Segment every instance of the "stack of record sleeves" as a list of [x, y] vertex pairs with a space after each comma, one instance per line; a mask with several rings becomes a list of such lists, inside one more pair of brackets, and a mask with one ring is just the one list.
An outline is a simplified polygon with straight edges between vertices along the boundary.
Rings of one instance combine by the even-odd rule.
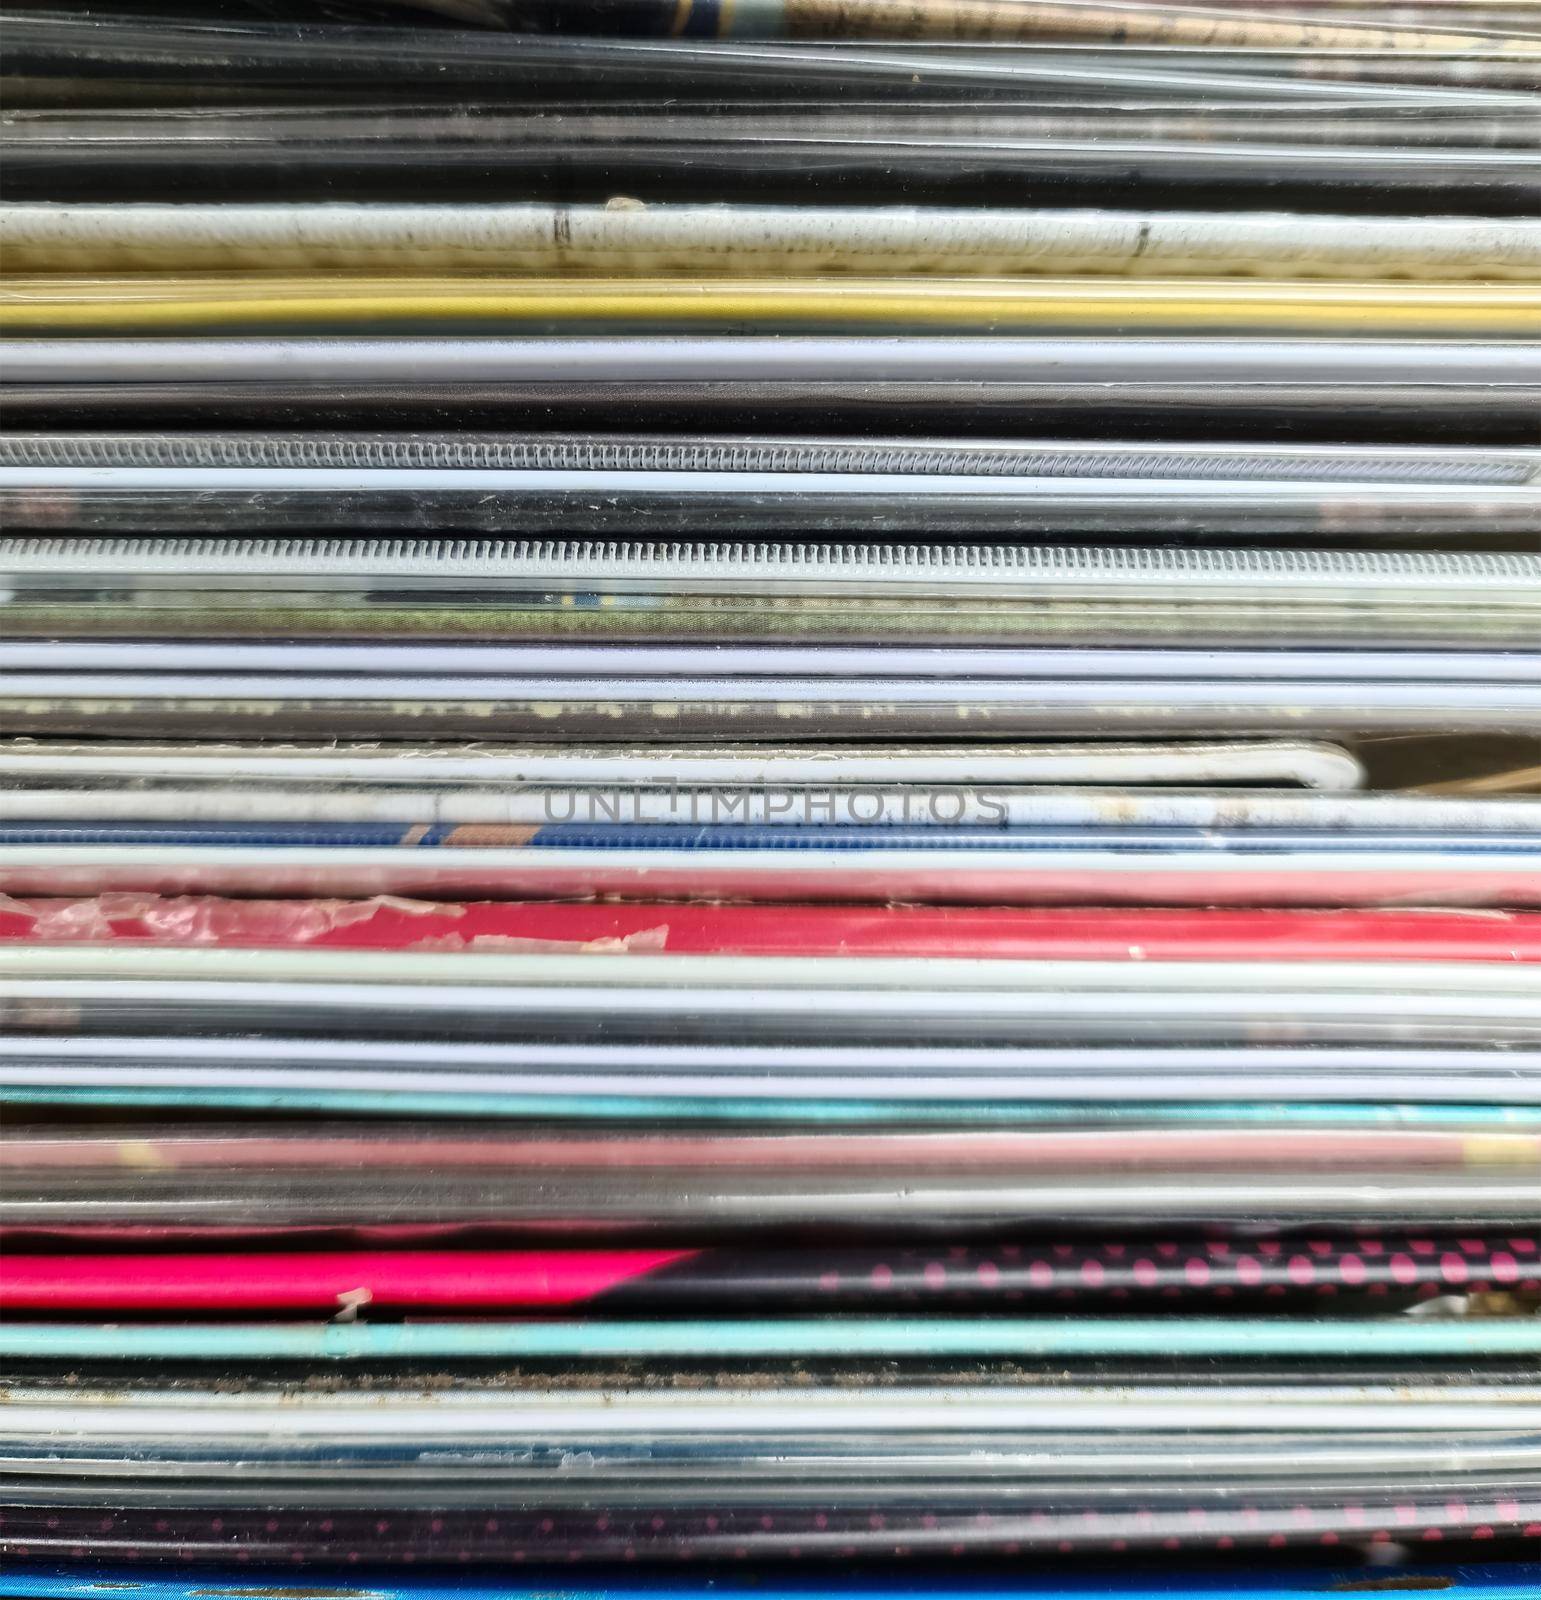
[[56, 1600], [642, 1600], [1297, 1598], [1396, 1587], [1484, 1600], [1541, 1596], [1541, 0], [104, 0], [3, 6], [0, 152], [0, 1595]]

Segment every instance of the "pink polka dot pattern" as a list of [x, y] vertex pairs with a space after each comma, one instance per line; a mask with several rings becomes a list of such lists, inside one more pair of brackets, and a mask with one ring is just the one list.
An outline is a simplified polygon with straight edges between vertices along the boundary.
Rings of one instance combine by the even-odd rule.
[[944, 1254], [907, 1248], [800, 1253], [700, 1252], [603, 1295], [606, 1308], [619, 1308], [634, 1293], [638, 1304], [705, 1305], [847, 1304], [867, 1308], [884, 1303], [940, 1302], [968, 1305], [1048, 1299], [1058, 1304], [1172, 1299], [1245, 1306], [1250, 1298], [1274, 1305], [1282, 1298], [1320, 1300], [1355, 1292], [1378, 1298], [1478, 1291], [1495, 1286], [1541, 1286], [1541, 1245], [1533, 1238], [1384, 1234], [1328, 1237], [1259, 1237], [1241, 1243], [1202, 1234], [1140, 1241], [1022, 1240], [983, 1248], [949, 1247]]
[[1085, 1552], [1163, 1549], [1217, 1550], [1407, 1542], [1530, 1538], [1541, 1525], [1541, 1500], [1505, 1495], [1492, 1499], [1420, 1501], [1406, 1497], [1344, 1504], [1327, 1493], [1238, 1502], [1222, 1495], [1184, 1500], [1179, 1495], [1141, 1505], [1036, 1503], [1023, 1500], [997, 1503], [985, 1514], [976, 1506], [889, 1507], [778, 1505], [776, 1510], [723, 1506], [716, 1513], [643, 1511], [616, 1504], [597, 1517], [592, 1508], [548, 1513], [504, 1512], [490, 1532], [485, 1514], [444, 1508], [395, 1514], [381, 1535], [371, 1514], [334, 1510], [326, 1533], [314, 1513], [185, 1509], [164, 1518], [165, 1528], [132, 1509], [9, 1507], [0, 1512], [0, 1557], [59, 1562], [218, 1562], [240, 1557], [251, 1563], [380, 1564], [427, 1562], [485, 1563], [761, 1559], [798, 1553], [800, 1558], [844, 1558], [850, 1555], [970, 1555], [1038, 1550]]
[[[834, 1506], [799, 1502], [678, 1511], [585, 1499], [582, 1509], [498, 1507], [497, 1516], [447, 1505], [380, 1513], [338, 1509], [321, 1513], [232, 1507], [147, 1512], [104, 1506], [33, 1506], [0, 1510], [0, 1558], [108, 1564], [241, 1562], [261, 1566], [438, 1563], [509, 1565], [604, 1561], [820, 1559], [1026, 1552], [1193, 1551], [1411, 1543], [1445, 1545], [1537, 1537], [1541, 1502], [1489, 1488], [1490, 1499], [1420, 1501], [1405, 1485], [1384, 1501], [1342, 1501], [1316, 1485], [1285, 1498], [1229, 1499], [1187, 1487], [1138, 1505], [1042, 1501], [1024, 1484], [980, 1511], [977, 1503], [872, 1506], [846, 1490]], [[1388, 1314], [1423, 1297], [1541, 1287], [1541, 1243], [1532, 1235], [1441, 1234], [1287, 1234], [1230, 1241], [1197, 1233], [1123, 1240], [1027, 1239], [981, 1246], [777, 1252], [704, 1251], [650, 1276], [641, 1293], [673, 1293], [680, 1303], [818, 1303], [861, 1307], [915, 1301], [990, 1306], [1022, 1300], [1029, 1309], [1150, 1307], [1328, 1309], [1359, 1303]], [[624, 1285], [606, 1296], [608, 1307], [640, 1287]]]

